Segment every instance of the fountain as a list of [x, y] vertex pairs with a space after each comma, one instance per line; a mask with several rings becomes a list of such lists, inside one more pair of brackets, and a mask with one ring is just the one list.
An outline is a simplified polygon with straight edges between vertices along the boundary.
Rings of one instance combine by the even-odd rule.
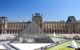
[[53, 35], [55, 37], [56, 36], [55, 33], [55, 31]]
[[72, 40], [72, 42], [71, 47], [74, 48], [78, 48], [77, 44], [76, 44], [75, 40]]
[[57, 42], [56, 38], [57, 40], [56, 36], [57, 37], [54, 31], [53, 35], [54, 36], [50, 38], [54, 41], [55, 44]]
[[21, 36], [19, 40], [21, 42], [23, 42], [23, 38]]

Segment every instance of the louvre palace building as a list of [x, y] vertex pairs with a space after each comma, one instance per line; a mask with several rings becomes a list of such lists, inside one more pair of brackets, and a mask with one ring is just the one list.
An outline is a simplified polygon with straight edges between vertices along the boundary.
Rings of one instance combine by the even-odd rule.
[[44, 32], [46, 34], [53, 34], [55, 32], [57, 34], [76, 34], [80, 33], [80, 22], [76, 20], [74, 16], [69, 16], [67, 20], [68, 21], [45, 21], [44, 23], [42, 16], [43, 15], [39, 13], [36, 13], [32, 14], [32, 21], [30, 22], [31, 21], [25, 22], [12, 22], [8, 21], [8, 18], [6, 17], [2, 17], [4, 16], [0, 17], [0, 34], [6, 34], [4, 33], [9, 34], [17, 34], [23, 30], [28, 27], [31, 22], [35, 22]]

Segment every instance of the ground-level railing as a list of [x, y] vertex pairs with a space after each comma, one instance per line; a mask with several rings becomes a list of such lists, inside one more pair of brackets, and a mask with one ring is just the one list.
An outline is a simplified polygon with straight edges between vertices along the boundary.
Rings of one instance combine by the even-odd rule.
[[58, 43], [54, 43], [50, 45], [43, 47], [36, 49], [34, 50], [45, 50], [49, 48], [51, 48], [61, 44], [67, 42], [67, 40], [63, 40], [65, 41], [61, 41]]
[[2, 45], [8, 49], [6, 50], [21, 50], [8, 43], [5, 44]]

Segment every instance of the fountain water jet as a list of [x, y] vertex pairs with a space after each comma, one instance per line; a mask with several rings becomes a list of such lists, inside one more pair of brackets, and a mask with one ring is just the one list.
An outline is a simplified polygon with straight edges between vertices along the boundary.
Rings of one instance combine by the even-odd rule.
[[56, 36], [55, 33], [55, 31], [53, 35], [55, 37]]
[[72, 42], [71, 47], [74, 48], [78, 48], [77, 44], [76, 44], [75, 40], [72, 40]]

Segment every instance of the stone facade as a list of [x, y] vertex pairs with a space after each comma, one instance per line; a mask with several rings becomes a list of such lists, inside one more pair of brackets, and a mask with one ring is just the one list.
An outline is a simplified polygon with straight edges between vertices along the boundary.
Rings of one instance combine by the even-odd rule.
[[45, 33], [55, 33], [53, 32], [57, 33], [66, 34], [70, 33], [68, 34], [80, 33], [80, 22], [78, 20], [77, 22], [74, 16], [69, 16], [66, 22], [65, 21], [53, 22], [55, 21], [51, 22], [43, 22], [43, 27], [42, 27]]
[[[42, 18], [42, 14], [38, 13], [34, 13], [33, 15], [32, 13], [32, 22], [36, 22], [36, 24], [45, 32], [43, 33], [49, 34], [53, 34], [54, 32], [58, 34], [73, 34], [80, 33], [80, 21], [77, 21], [74, 16], [69, 16], [67, 20], [68, 21], [48, 21], [44, 22]], [[29, 27], [27, 26], [31, 23], [29, 22], [8, 22], [8, 21], [7, 17], [0, 17], [0, 34], [5, 34], [3, 33], [12, 34], [17, 34], [23, 30], [27, 27]]]

